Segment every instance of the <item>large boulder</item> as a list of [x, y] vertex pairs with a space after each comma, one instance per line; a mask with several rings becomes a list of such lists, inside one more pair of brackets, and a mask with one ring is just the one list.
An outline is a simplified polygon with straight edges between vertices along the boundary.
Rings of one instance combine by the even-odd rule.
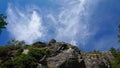
[[57, 55], [52, 57], [47, 58], [47, 62], [48, 68], [85, 68], [85, 64], [83, 60], [82, 61], [81, 56], [78, 52], [77, 54], [76, 51], [74, 49], [70, 48], [68, 49], [63, 51]]
[[50, 52], [50, 56], [55, 56], [61, 52], [69, 48], [68, 45], [69, 47], [69, 45], [63, 42], [59, 42], [55, 43], [48, 47]]

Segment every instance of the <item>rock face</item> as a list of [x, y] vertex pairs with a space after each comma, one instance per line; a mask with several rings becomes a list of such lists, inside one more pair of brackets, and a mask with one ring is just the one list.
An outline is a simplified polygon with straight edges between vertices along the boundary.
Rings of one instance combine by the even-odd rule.
[[104, 56], [97, 54], [84, 54], [86, 55], [81, 54], [80, 50], [75, 46], [73, 46], [67, 43], [63, 42], [54, 42], [56, 43], [52, 43], [48, 48], [50, 49], [50, 57], [47, 57], [46, 59], [46, 63], [45, 67], [47, 64], [47, 68], [111, 68], [109, 60], [104, 57]]
[[87, 54], [84, 58], [85, 63], [86, 67], [87, 68], [111, 68], [109, 60], [103, 56], [98, 54]]
[[79, 58], [81, 57], [79, 53], [77, 53], [74, 49], [68, 48], [70, 49], [65, 50], [57, 55], [52, 57], [48, 58], [47, 59], [48, 68], [85, 68], [85, 64], [83, 60]]
[[29, 50], [28, 49], [24, 49], [22, 53], [23, 54], [28, 54]]
[[[35, 57], [40, 53], [41, 56], [40, 59], [39, 59], [34, 60], [38, 62], [36, 62], [36, 67], [34, 68], [38, 67], [36, 68], [111, 68], [111, 66], [109, 61], [110, 59], [108, 58], [113, 58], [108, 56], [110, 56], [113, 54], [106, 52], [108, 53], [103, 53], [106, 54], [108, 57], [106, 58], [107, 57], [101, 54], [91, 53], [93, 54], [89, 53], [85, 53], [80, 51], [79, 48], [75, 47], [77, 46], [71, 46], [73, 45], [63, 42], [55, 42], [57, 41], [53, 39], [47, 44], [41, 42], [37, 42], [31, 45], [33, 46], [30, 47], [34, 47], [38, 49], [42, 49], [42, 47], [44, 51], [45, 50], [45, 49], [48, 51], [45, 51], [46, 52], [48, 53], [44, 54], [44, 52], [42, 52], [40, 52], [33, 57]], [[30, 53], [30, 49], [24, 49], [22, 53], [23, 54], [27, 55], [28, 53], [29, 51]], [[11, 56], [14, 57], [14, 55], [16, 52], [17, 51], [12, 51], [9, 53], [10, 55]], [[2, 62], [4, 57], [0, 57], [0, 63]], [[37, 56], [38, 59], [40, 57]], [[34, 53], [37, 52], [36, 50]], [[12, 57], [8, 58], [10, 59]], [[42, 51], [42, 50], [38, 50], [41, 51]], [[42, 54], [43, 53], [43, 55]]]
[[115, 58], [112, 54], [111, 51], [105, 51], [101, 53], [105, 54], [108, 58], [109, 60], [113, 60]]
[[50, 51], [50, 56], [45, 59], [44, 61], [46, 61], [46, 62], [45, 66], [44, 63], [42, 67], [42, 64], [40, 67], [40, 63], [38, 68], [45, 68], [43, 67], [48, 68], [86, 68], [85, 65], [85, 64], [84, 60], [83, 60], [79, 50], [77, 47], [73, 46], [71, 46], [71, 45], [64, 42], [53, 42], [55, 43], [50, 43], [50, 47], [49, 45], [48, 47]]

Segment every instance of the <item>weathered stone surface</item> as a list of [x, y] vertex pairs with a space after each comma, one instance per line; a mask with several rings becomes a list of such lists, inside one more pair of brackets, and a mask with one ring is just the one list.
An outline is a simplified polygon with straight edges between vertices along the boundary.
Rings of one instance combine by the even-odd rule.
[[108, 59], [101, 55], [97, 54], [87, 54], [84, 58], [86, 59], [84, 59], [86, 66], [86, 68], [111, 68], [110, 64]]
[[28, 49], [24, 49], [22, 53], [23, 54], [28, 54], [29, 50]]
[[105, 54], [108, 58], [109, 60], [113, 60], [115, 58], [112, 54], [111, 51], [105, 51], [101, 53]]
[[[46, 54], [42, 55], [39, 60], [37, 58], [36, 60], [37, 68], [111, 68], [111, 66], [109, 60], [113, 59], [114, 58], [111, 53], [112, 52], [105, 52], [98, 54], [81, 52], [78, 47], [74, 46], [73, 46], [70, 44], [63, 42], [55, 42], [57, 41], [53, 39], [49, 44], [46, 44], [41, 42], [37, 42], [30, 46], [31, 47], [38, 48], [43, 49], [41, 48], [46, 48], [48, 50]], [[18, 50], [13, 50], [9, 51], [5, 54], [9, 54], [5, 57], [0, 57], [0, 63], [9, 59], [9, 60], [11, 59], [12, 61], [12, 57], [13, 59], [15, 55], [17, 51]], [[23, 52], [21, 53], [24, 54], [29, 55], [29, 53], [27, 53], [31, 50], [28, 48], [24, 48]]]
[[85, 68], [85, 65], [83, 60], [79, 62], [79, 54], [74, 52], [76, 52], [74, 49], [70, 48], [66, 50], [65, 50], [57, 55], [52, 57], [47, 58], [47, 64], [49, 68]]

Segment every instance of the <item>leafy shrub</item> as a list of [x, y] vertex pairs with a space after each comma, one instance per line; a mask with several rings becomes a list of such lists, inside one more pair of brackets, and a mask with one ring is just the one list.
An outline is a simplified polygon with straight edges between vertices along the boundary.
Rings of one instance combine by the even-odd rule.
[[0, 57], [4, 57], [8, 56], [8, 52], [11, 50], [7, 47], [0, 47]]
[[116, 48], [111, 48], [110, 50], [114, 57], [115, 57], [114, 60], [111, 61], [112, 67], [113, 68], [120, 68], [120, 51], [115, 49]]
[[16, 50], [22, 48], [20, 46], [16, 46], [10, 45], [12, 46], [1, 46], [0, 49], [0, 57], [6, 57], [10, 55], [9, 53], [13, 50]]
[[37, 42], [33, 44], [32, 43], [32, 47], [34, 47], [41, 48], [46, 46], [46, 44], [42, 42]]
[[10, 60], [9, 60], [5, 62], [0, 65], [1, 67], [2, 68], [13, 68], [14, 66], [14, 62]]
[[11, 50], [16, 50], [22, 47], [19, 46], [11, 45], [7, 46], [5, 46]]
[[34, 58], [28, 55], [20, 55], [20, 56], [13, 59], [14, 60], [9, 60], [5, 62], [1, 65], [1, 68], [36, 68], [37, 66], [37, 64]]
[[27, 49], [32, 46], [29, 45], [22, 46], [24, 47], [22, 48]]
[[28, 55], [29, 55], [33, 57], [37, 60], [40, 60], [45, 54], [47, 57], [49, 52], [47, 48], [32, 48], [30, 49], [29, 50]]
[[21, 48], [17, 50], [16, 56], [18, 56], [22, 54], [23, 50], [23, 48]]

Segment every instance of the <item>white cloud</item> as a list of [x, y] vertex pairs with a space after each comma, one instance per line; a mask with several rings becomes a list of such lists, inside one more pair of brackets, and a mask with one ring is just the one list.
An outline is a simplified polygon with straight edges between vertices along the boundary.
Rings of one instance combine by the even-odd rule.
[[[42, 23], [42, 19], [41, 18], [37, 12], [33, 10], [34, 11], [30, 12], [24, 9], [24, 11], [19, 9], [14, 9], [17, 8], [12, 6], [12, 5], [9, 5], [8, 9], [7, 13], [8, 11], [8, 21], [9, 23], [7, 27], [8, 30], [15, 39], [19, 40], [23, 40], [27, 43], [30, 44], [36, 40], [42, 37], [43, 35], [43, 30], [42, 32], [43, 28]], [[24, 12], [25, 11], [27, 12]]]
[[[78, 43], [85, 45], [89, 39], [94, 33], [89, 31], [90, 30], [89, 25], [90, 27], [89, 19], [91, 12], [92, 9], [89, 8], [91, 3], [94, 3], [87, 0], [54, 0], [50, 0], [53, 2], [60, 5], [61, 7], [50, 10], [46, 8], [43, 8], [45, 9], [41, 11], [41, 7], [39, 6], [38, 8], [37, 4], [35, 7], [35, 4], [31, 5], [28, 4], [29, 7], [24, 6], [24, 7], [18, 6], [9, 5], [8, 8], [8, 21], [9, 23], [7, 27], [8, 31], [10, 32], [13, 37], [19, 40], [25, 40], [25, 42], [29, 43], [33, 43], [34, 41], [43, 39], [47, 41], [49, 41], [49, 39], [54, 38], [58, 40], [59, 41], [63, 41], [71, 43], [75, 45], [78, 45]], [[48, 12], [43, 12], [46, 11]], [[55, 12], [58, 11], [57, 13]]]
[[77, 42], [73, 40], [71, 40], [70, 44], [75, 45], [73, 46], [77, 46]]
[[90, 29], [89, 26], [90, 23], [88, 23], [90, 12], [86, 5], [89, 4], [88, 1], [89, 0], [70, 0], [72, 1], [68, 0], [64, 0], [64, 1], [62, 0], [61, 3], [63, 7], [62, 8], [59, 15], [58, 16], [58, 22], [62, 24], [61, 25], [63, 26], [59, 27], [57, 36], [55, 37], [59, 40], [63, 40], [68, 42], [72, 42], [73, 40], [80, 44], [85, 45], [85, 42], [86, 44], [91, 35], [95, 34], [93, 33], [92, 33], [88, 30]]

